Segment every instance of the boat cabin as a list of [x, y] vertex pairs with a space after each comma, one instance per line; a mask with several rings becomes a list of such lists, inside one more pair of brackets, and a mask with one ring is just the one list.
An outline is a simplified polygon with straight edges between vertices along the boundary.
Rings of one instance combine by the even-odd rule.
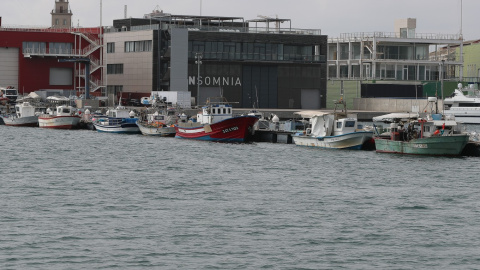
[[74, 114], [75, 112], [73, 107], [69, 106], [58, 106], [56, 109], [56, 115], [59, 116], [69, 116]]
[[351, 133], [355, 132], [357, 128], [357, 119], [355, 118], [343, 118], [335, 121], [334, 131], [333, 129], [334, 136], [335, 135], [340, 135], [344, 134]]
[[111, 109], [106, 112], [106, 114], [108, 117], [117, 118], [135, 118], [135, 114], [134, 112], [129, 110], [126, 107], [122, 106], [118, 106], [114, 109]]
[[304, 118], [308, 118], [310, 127], [306, 129], [305, 134], [318, 137], [335, 136], [356, 132], [357, 130], [358, 121], [355, 114], [350, 114], [334, 113], [318, 111], [302, 111], [294, 113]]
[[29, 104], [31, 103], [27, 102], [23, 102], [23, 103], [15, 105], [15, 109], [16, 117], [20, 118], [23, 117], [35, 116], [35, 107]]
[[197, 122], [204, 124], [211, 124], [219, 122], [233, 117], [233, 109], [231, 105], [227, 104], [214, 104], [202, 107], [202, 112], [197, 114]]

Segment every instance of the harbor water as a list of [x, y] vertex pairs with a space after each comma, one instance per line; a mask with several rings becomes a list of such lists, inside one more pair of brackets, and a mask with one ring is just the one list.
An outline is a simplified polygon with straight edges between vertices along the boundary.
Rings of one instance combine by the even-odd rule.
[[442, 158], [380, 154], [373, 151], [324, 150], [272, 143], [226, 144], [177, 139], [102, 133], [85, 130], [56, 130], [0, 126], [0, 236], [0, 269], [477, 269], [480, 265], [480, 170], [478, 157]]

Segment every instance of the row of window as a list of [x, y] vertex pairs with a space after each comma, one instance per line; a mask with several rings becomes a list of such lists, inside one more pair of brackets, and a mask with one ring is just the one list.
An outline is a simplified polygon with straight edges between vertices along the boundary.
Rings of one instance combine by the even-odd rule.
[[[63, 25], [66, 26], [67, 26], [67, 19], [63, 19]], [[55, 25], [59, 25], [59, 19], [55, 19]]]
[[212, 113], [213, 114], [219, 115], [217, 114], [231, 114], [232, 112], [232, 108], [228, 107], [227, 108], [223, 107], [224, 108], [218, 108], [214, 107], [213, 106], [211, 114]]
[[297, 60], [304, 61], [321, 61], [319, 46], [309, 45], [290, 45], [271, 43], [236, 42], [206, 41], [189, 41], [189, 58], [195, 58], [197, 53], [202, 53], [202, 58], [207, 59], [245, 60], [262, 60], [285, 61]]
[[[405, 65], [401, 64], [395, 65], [381, 64], [376, 66], [375, 73], [375, 78], [382, 79], [407, 80], [437, 80], [440, 66], [434, 65]], [[348, 65], [342, 65], [338, 67], [339, 74], [338, 78], [359, 78], [361, 77], [372, 78], [373, 74], [373, 67], [369, 64], [363, 64], [363, 72], [361, 75], [360, 65], [353, 65], [349, 67]], [[329, 77], [333, 78], [337, 77], [337, 66], [329, 66]]]
[[73, 44], [71, 43], [52, 42], [48, 43], [48, 51], [47, 48], [47, 43], [45, 42], [23, 42], [22, 45], [22, 49], [23, 53], [39, 53], [60, 54], [71, 54], [73, 51]]
[[[152, 41], [150, 40], [146, 40], [142, 41], [126, 41], [125, 43], [124, 52], [143, 52], [152, 51]], [[112, 43], [107, 43], [107, 53], [114, 53], [115, 51], [115, 43], [111, 42]]]
[[131, 41], [125, 42], [125, 52], [141, 52], [152, 51], [152, 41], [150, 40], [146, 40], [142, 41]]
[[[405, 46], [401, 46], [391, 45], [385, 46], [379, 45], [376, 49], [376, 58], [379, 59], [413, 60], [429, 60], [429, 49], [428, 45], [417, 44], [415, 45]], [[360, 44], [356, 43], [351, 45], [347, 44], [340, 44], [337, 48], [337, 44], [329, 44], [329, 58], [332, 60], [336, 60], [361, 59], [361, 49]], [[363, 59], [370, 59], [372, 56], [373, 46], [367, 46], [363, 48]]]

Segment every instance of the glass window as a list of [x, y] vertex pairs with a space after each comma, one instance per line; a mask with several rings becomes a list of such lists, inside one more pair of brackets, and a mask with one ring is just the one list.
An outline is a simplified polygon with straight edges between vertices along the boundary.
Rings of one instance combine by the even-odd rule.
[[265, 59], [268, 60], [272, 60], [272, 44], [268, 43], [265, 46]]
[[247, 59], [253, 59], [254, 57], [254, 44], [252, 43], [247, 43], [248, 48], [247, 49]]
[[123, 74], [123, 64], [107, 64], [107, 74]]
[[345, 121], [345, 127], [355, 127], [355, 121]]
[[44, 42], [23, 42], [22, 45], [23, 53], [46, 53], [46, 43]]
[[283, 44], [278, 44], [277, 51], [278, 56], [278, 60], [283, 61], [284, 59], [284, 48]]
[[150, 40], [146, 40], [142, 41], [129, 41], [125, 42], [125, 52], [139, 52], [152, 51], [152, 41]]
[[111, 42], [109, 43], [107, 43], [107, 53], [114, 53], [115, 51], [115, 43]]
[[338, 129], [342, 128], [342, 122], [337, 122], [337, 129]]
[[52, 54], [71, 54], [72, 52], [72, 44], [70, 43], [66, 43], [50, 42], [49, 45], [49, 52]]
[[238, 42], [234, 45], [236, 45], [235, 52], [235, 59], [241, 59], [242, 45], [242, 43]]

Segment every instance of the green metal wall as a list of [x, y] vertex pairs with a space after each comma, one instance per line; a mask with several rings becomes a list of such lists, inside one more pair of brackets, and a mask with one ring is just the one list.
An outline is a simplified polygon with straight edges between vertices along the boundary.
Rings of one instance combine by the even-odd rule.
[[[480, 68], [480, 43], [472, 43], [474, 44], [464, 45], [463, 48], [464, 61], [463, 70], [463, 76], [466, 81], [478, 82], [478, 71]], [[456, 59], [460, 61], [460, 48], [456, 48]], [[457, 69], [456, 74], [457, 78], [459, 75]]]

